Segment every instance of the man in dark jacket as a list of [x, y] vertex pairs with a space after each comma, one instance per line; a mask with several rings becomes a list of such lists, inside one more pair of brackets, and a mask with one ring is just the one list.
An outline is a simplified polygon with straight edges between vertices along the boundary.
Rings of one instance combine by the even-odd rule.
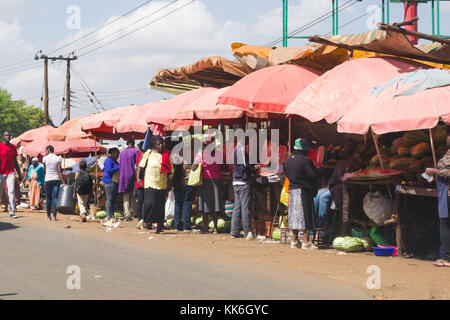
[[234, 206], [232, 215], [231, 228], [231, 236], [238, 239], [240, 232], [240, 222], [242, 218], [242, 223], [244, 234], [247, 240], [253, 240], [253, 235], [251, 229], [251, 218], [249, 209], [250, 203], [250, 178], [253, 170], [251, 165], [249, 163], [249, 157], [244, 146], [238, 140], [234, 149], [233, 172]]

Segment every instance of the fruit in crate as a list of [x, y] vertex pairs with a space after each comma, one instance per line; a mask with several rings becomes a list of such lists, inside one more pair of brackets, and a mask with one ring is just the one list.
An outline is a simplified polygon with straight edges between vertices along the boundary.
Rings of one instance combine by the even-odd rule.
[[400, 156], [408, 156], [409, 154], [409, 148], [404, 146], [397, 148], [397, 154]]
[[422, 160], [416, 160], [415, 162], [411, 163], [411, 166], [410, 164], [409, 169], [421, 169], [423, 167], [424, 161]]

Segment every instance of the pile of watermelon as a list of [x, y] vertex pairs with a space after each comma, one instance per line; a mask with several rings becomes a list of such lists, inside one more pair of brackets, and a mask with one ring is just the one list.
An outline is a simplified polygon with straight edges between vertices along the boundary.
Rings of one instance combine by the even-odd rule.
[[401, 170], [389, 169], [370, 169], [368, 170], [360, 170], [356, 172], [355, 173], [355, 177], [360, 179], [369, 178], [375, 178], [389, 176], [393, 176], [401, 174]]

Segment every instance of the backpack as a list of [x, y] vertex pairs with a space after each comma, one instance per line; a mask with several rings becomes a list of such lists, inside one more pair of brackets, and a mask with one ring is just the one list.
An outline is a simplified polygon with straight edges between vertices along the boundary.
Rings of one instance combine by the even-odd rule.
[[91, 193], [93, 189], [93, 184], [92, 179], [89, 173], [85, 171], [80, 171], [76, 179], [76, 192], [81, 195], [86, 195]]

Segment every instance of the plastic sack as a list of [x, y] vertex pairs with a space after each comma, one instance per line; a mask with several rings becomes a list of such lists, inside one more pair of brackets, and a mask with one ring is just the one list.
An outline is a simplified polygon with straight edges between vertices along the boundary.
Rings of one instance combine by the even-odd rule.
[[283, 205], [288, 206], [289, 204], [289, 180], [286, 178], [284, 182], [284, 184], [281, 192], [280, 201]]
[[378, 192], [371, 193], [371, 192], [367, 193], [363, 200], [363, 209], [366, 215], [377, 224], [381, 224], [385, 221], [391, 218], [394, 208], [394, 207], [391, 201], [385, 198]]
[[280, 217], [279, 222], [280, 228], [289, 228], [288, 219], [288, 215], [283, 215], [281, 216]]
[[169, 219], [174, 217], [175, 203], [175, 198], [173, 189], [169, 192], [165, 205], [165, 220]]
[[369, 232], [370, 237], [376, 245], [390, 245], [390, 243], [384, 238], [376, 227], [372, 227], [370, 230], [370, 234]]
[[188, 179], [188, 186], [194, 187], [199, 186], [203, 184], [202, 175], [202, 163], [199, 163], [197, 169], [195, 170], [191, 170]]

